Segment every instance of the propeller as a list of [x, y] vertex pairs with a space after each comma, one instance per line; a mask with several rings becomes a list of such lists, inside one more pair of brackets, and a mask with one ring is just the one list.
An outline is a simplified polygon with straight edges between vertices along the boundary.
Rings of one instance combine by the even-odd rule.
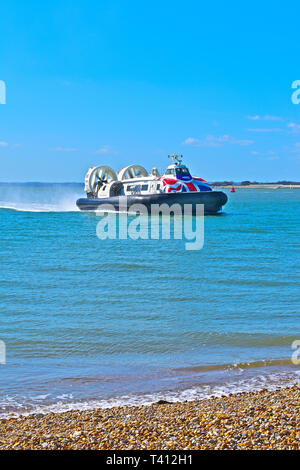
[[102, 184], [107, 184], [108, 182], [108, 180], [103, 178], [99, 178], [99, 181], [98, 179], [96, 186], [98, 191], [102, 186], [104, 185]]
[[96, 167], [91, 167], [87, 176], [86, 191], [96, 195], [100, 189], [105, 185], [110, 183], [110, 182], [118, 179], [116, 174], [110, 167], [106, 166], [100, 166]]

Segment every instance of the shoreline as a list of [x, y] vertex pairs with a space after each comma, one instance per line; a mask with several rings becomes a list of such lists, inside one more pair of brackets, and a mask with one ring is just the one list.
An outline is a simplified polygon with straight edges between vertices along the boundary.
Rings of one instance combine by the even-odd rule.
[[300, 184], [296, 185], [290, 184], [292, 185], [274, 184], [267, 184], [261, 183], [263, 184], [257, 184], [241, 185], [237, 184], [227, 185], [217, 185], [211, 184], [211, 185], [214, 190], [221, 189], [230, 189], [233, 187], [236, 189], [300, 189]]
[[0, 449], [36, 449], [53, 450], [66, 449], [117, 450], [134, 449], [138, 450], [229, 449], [300, 449], [300, 390], [298, 385], [286, 388], [282, 388], [272, 391], [265, 389], [258, 391], [240, 393], [200, 400], [170, 403], [163, 400], [150, 405], [116, 407], [105, 409], [100, 408], [82, 411], [75, 410], [59, 413], [38, 414], [0, 420]]

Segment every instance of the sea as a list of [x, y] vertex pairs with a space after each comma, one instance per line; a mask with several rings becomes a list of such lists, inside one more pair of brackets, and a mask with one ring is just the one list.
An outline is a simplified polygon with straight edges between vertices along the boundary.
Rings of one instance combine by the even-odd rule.
[[114, 406], [148, 404], [163, 399], [167, 401], [186, 401], [268, 388], [275, 389], [299, 383], [300, 308], [299, 261], [300, 189], [239, 189], [234, 193], [228, 193], [228, 201], [221, 214], [204, 217], [204, 244], [201, 250], [186, 250], [185, 239], [98, 239], [96, 232], [100, 214], [79, 212], [75, 204], [76, 199], [84, 195], [82, 184], [4, 183], [0, 185], [0, 363], [0, 417]]

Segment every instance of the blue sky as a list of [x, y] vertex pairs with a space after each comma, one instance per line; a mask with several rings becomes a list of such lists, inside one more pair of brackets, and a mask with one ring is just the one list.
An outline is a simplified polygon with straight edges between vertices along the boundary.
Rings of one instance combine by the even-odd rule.
[[83, 181], [88, 166], [105, 163], [116, 170], [130, 163], [139, 163], [150, 169], [153, 165], [163, 169], [167, 164], [167, 153], [182, 153], [192, 173], [210, 180], [233, 179], [270, 180], [289, 179], [300, 180], [300, 105], [291, 103], [292, 82], [300, 78], [299, 4], [295, 3], [257, 1], [243, 2], [156, 1], [74, 0], [12, 1], [1, 4], [0, 52], [0, 80], [5, 81], [7, 90], [6, 105], [0, 105], [0, 181]]

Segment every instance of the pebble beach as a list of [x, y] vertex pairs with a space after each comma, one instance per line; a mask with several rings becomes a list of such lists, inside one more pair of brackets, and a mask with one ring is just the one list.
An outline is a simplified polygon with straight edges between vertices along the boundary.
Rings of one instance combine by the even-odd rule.
[[264, 390], [219, 397], [198, 401], [169, 403], [161, 401], [151, 405], [134, 407], [127, 406], [83, 411], [74, 410], [62, 413], [39, 414], [0, 420], [0, 449], [34, 449], [57, 450], [64, 449], [117, 450], [135, 449], [140, 450], [164, 450], [249, 449], [285, 449], [296, 450], [300, 448], [300, 394], [299, 387], [295, 386], [272, 391]]

